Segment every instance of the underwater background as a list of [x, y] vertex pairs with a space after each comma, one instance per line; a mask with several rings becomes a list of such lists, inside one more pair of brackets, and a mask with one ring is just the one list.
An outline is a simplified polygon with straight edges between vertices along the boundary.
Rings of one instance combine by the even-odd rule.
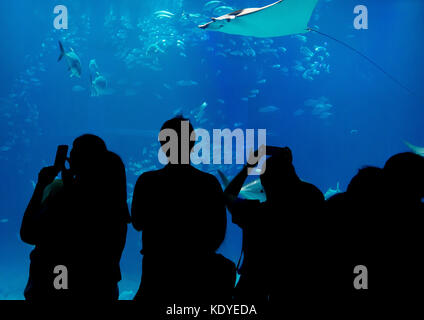
[[[23, 213], [30, 198], [40, 169], [53, 163], [57, 144], [72, 144], [73, 139], [84, 133], [95, 133], [105, 140], [108, 148], [121, 156], [127, 168], [128, 200], [130, 204], [135, 181], [142, 172], [159, 168], [157, 134], [164, 121], [180, 113], [192, 120], [195, 127], [208, 129], [267, 129], [268, 145], [288, 146], [292, 149], [297, 172], [301, 178], [316, 185], [324, 193], [330, 188], [344, 190], [356, 171], [364, 165], [382, 166], [391, 155], [408, 150], [405, 141], [424, 146], [422, 82], [423, 60], [424, 2], [419, 0], [320, 0], [308, 25], [351, 45], [375, 61], [416, 94], [408, 93], [360, 56], [336, 42], [316, 33], [268, 39], [251, 38], [201, 30], [196, 25], [240, 8], [265, 6], [273, 0], [228, 0], [222, 1], [188, 0], [155, 0], [49, 1], [14, 0], [0, 2], [0, 238], [0, 299], [22, 299], [28, 275], [30, 246], [20, 241], [19, 230]], [[141, 272], [141, 234], [130, 227], [121, 264], [123, 279], [120, 283], [120, 299], [132, 299], [138, 288]], [[241, 231], [229, 219], [227, 236], [219, 252], [236, 262], [241, 251]], [[81, 59], [82, 78], [70, 78], [65, 61], [57, 62], [59, 54], [58, 39], [68, 52], [71, 46]], [[90, 84], [89, 62], [94, 59], [108, 86], [93, 94]], [[367, 5], [370, 29], [357, 31], [353, 25], [355, 5]], [[68, 8], [68, 30], [55, 30], [53, 8], [60, 4]], [[218, 168], [231, 178], [237, 173], [240, 165], [199, 165], [200, 169], [216, 175]]]

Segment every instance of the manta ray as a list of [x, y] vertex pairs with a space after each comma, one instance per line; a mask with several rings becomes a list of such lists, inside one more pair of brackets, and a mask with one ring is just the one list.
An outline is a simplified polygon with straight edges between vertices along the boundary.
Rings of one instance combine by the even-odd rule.
[[65, 52], [64, 48], [61, 42], [59, 40], [60, 55], [57, 62], [61, 61], [64, 56], [68, 66], [68, 71], [72, 71], [70, 77], [76, 76], [77, 77], [81, 77], [81, 71], [82, 71], [80, 59], [79, 58], [72, 48], [71, 47], [71, 51], [67, 52]]
[[[257, 179], [243, 186], [239, 194], [243, 199], [254, 200], [258, 200], [261, 202], [265, 202], [266, 200], [266, 195], [260, 181], [260, 179]], [[225, 188], [229, 185], [229, 181], [222, 171], [218, 170], [218, 173], [220, 177]]]
[[415, 153], [421, 156], [424, 156], [424, 147], [419, 147], [412, 144], [406, 141], [403, 142]]
[[219, 17], [213, 18], [211, 22], [199, 26], [199, 28], [231, 34], [247, 36], [261, 37], [276, 37], [309, 32], [308, 23], [318, 0], [281, 0], [260, 8], [248, 8], [235, 11]]
[[212, 21], [198, 26], [199, 28], [212, 31], [216, 31], [234, 35], [248, 36], [261, 38], [268, 37], [277, 37], [313, 32], [333, 40], [351, 50], [365, 59], [399, 86], [411, 94], [416, 95], [415, 93], [395, 77], [388, 72], [376, 62], [350, 45], [314, 28], [307, 27], [318, 1], [319, 0], [280, 0], [264, 7], [256, 8], [247, 8], [235, 11], [216, 18], [211, 18]]

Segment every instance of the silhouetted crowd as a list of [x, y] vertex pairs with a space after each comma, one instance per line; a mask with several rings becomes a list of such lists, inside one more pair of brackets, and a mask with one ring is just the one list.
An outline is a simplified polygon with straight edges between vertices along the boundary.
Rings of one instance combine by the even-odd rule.
[[[422, 226], [424, 187], [424, 157], [411, 153], [401, 153], [390, 158], [382, 168], [365, 167], [351, 180], [346, 192], [337, 194], [326, 201], [319, 189], [299, 178], [292, 163], [292, 154], [290, 148], [272, 148], [267, 150], [266, 169], [259, 177], [266, 195], [266, 201], [242, 199], [239, 194], [251, 168], [257, 165], [249, 162], [228, 185], [224, 191], [216, 178], [187, 164], [169, 164], [158, 170], [143, 173], [137, 180], [132, 201], [131, 215], [128, 209], [125, 166], [119, 156], [107, 149], [105, 143], [97, 136], [87, 134], [75, 139], [69, 158], [69, 168], [53, 166], [41, 170], [33, 195], [25, 212], [21, 228], [21, 239], [35, 247], [30, 256], [31, 262], [25, 298], [32, 301], [77, 299], [83, 301], [114, 301], [119, 297], [118, 283], [121, 279], [119, 262], [125, 245], [128, 223], [142, 233], [142, 274], [140, 287], [134, 299], [149, 308], [156, 303], [165, 304], [228, 303], [255, 304], [259, 310], [275, 310], [301, 302], [308, 308], [322, 303], [337, 304], [353, 298], [357, 301], [374, 296], [389, 299], [418, 297], [413, 293], [423, 287]], [[226, 208], [231, 213], [232, 219], [243, 231], [243, 259], [240, 267], [217, 252], [225, 237], [227, 224]], [[68, 274], [66, 289], [57, 289], [55, 285], [58, 275], [54, 270], [56, 266], [65, 266]], [[182, 116], [166, 121], [161, 130], [170, 129], [180, 132]], [[358, 265], [366, 272], [359, 283], [360, 288], [354, 285], [355, 278], [361, 276], [354, 271]], [[62, 180], [54, 180], [60, 171]], [[237, 271], [241, 277], [236, 285]], [[191, 142], [189, 153], [195, 145]], [[194, 131], [190, 123], [190, 133]]]

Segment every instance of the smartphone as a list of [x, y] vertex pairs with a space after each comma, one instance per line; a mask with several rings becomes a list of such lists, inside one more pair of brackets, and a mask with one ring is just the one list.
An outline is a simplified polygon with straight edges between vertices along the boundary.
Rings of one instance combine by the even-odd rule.
[[64, 168], [66, 159], [67, 159], [68, 147], [67, 145], [59, 145], [57, 148], [57, 150], [54, 165], [58, 170], [62, 170]]

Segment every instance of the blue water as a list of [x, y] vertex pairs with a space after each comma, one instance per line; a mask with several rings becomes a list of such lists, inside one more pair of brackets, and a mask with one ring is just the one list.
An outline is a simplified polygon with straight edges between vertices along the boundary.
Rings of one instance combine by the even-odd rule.
[[[342, 0], [320, 0], [309, 25], [348, 43], [371, 58], [417, 94], [409, 94], [364, 59], [339, 44], [318, 34], [308, 33], [305, 38], [291, 36], [269, 39], [250, 38], [200, 30], [196, 24], [208, 22], [213, 10], [204, 10], [205, 0], [105, 1], [32, 1], [0, 1], [0, 84], [0, 299], [22, 299], [28, 273], [30, 247], [20, 240], [19, 231], [22, 215], [31, 196], [38, 172], [44, 166], [52, 164], [57, 144], [71, 144], [74, 137], [87, 132], [98, 134], [105, 140], [109, 149], [118, 153], [126, 163], [129, 199], [137, 177], [144, 171], [159, 168], [157, 133], [163, 122], [179, 112], [192, 119], [195, 126], [210, 130], [217, 128], [268, 129], [267, 144], [291, 147], [297, 172], [302, 179], [314, 183], [324, 192], [338, 183], [343, 191], [358, 168], [366, 165], [382, 166], [389, 156], [407, 149], [403, 140], [424, 146], [422, 80], [424, 68], [422, 34], [424, 30], [424, 2], [417, 0]], [[121, 264], [123, 279], [120, 284], [121, 299], [131, 299], [138, 287], [141, 271], [140, 234], [130, 228]], [[71, 46], [80, 57], [83, 69], [81, 78], [70, 78], [64, 61], [56, 62], [59, 55], [58, 40], [62, 41], [67, 52]], [[108, 92], [98, 97], [91, 97], [88, 63], [95, 58], [101, 74], [108, 80]], [[240, 252], [241, 233], [237, 226], [229, 224], [227, 235], [220, 251], [235, 262]], [[369, 30], [355, 30], [353, 8], [359, 4], [367, 5], [369, 13]], [[59, 4], [68, 6], [69, 30], [55, 30], [53, 8]], [[271, 0], [228, 0], [221, 3], [235, 9], [268, 5]], [[200, 169], [216, 174], [218, 167], [231, 177], [240, 166], [204, 166]], [[320, 66], [311, 68], [320, 72], [309, 79], [302, 69], [319, 60]], [[171, 18], [154, 16], [157, 10], [165, 10], [175, 14]], [[202, 115], [199, 108], [205, 101], [207, 105]], [[308, 50], [312, 52], [311, 60], [307, 62]], [[319, 105], [328, 104], [326, 112]]]

